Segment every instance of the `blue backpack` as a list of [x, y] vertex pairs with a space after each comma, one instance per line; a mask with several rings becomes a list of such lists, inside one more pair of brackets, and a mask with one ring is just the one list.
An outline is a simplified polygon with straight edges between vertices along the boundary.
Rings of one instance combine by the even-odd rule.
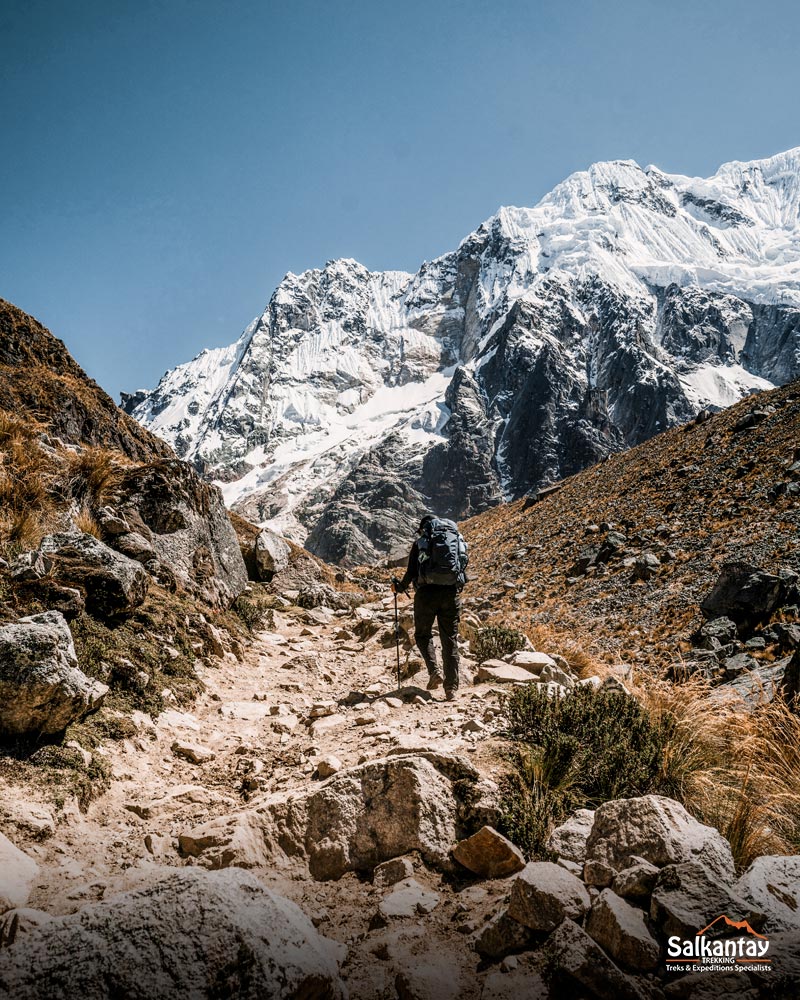
[[467, 545], [457, 526], [451, 519], [433, 518], [426, 524], [423, 532], [417, 540], [419, 563], [418, 585], [432, 584], [439, 585], [454, 585], [461, 589], [467, 581], [466, 570], [469, 559]]

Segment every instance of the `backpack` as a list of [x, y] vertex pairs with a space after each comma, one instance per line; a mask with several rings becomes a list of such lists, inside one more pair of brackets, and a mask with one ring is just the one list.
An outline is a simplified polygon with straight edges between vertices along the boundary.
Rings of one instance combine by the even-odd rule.
[[454, 585], [462, 588], [467, 581], [466, 570], [469, 559], [466, 542], [453, 521], [440, 518], [435, 518], [426, 524], [424, 531], [417, 540], [419, 563], [418, 585], [432, 584], [439, 585]]

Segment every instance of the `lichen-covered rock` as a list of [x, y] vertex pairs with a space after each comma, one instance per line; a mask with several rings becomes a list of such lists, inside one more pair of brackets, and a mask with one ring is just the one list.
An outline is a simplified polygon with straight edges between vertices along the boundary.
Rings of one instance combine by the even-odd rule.
[[77, 531], [69, 531], [46, 536], [40, 544], [40, 551], [51, 561], [53, 577], [61, 583], [77, 588], [84, 594], [87, 611], [97, 617], [110, 618], [131, 613], [143, 603], [148, 589], [149, 577], [139, 562], [113, 549], [92, 535]]
[[647, 795], [637, 798], [613, 800], [603, 804], [596, 810], [594, 823], [587, 842], [587, 860], [601, 860], [618, 871], [629, 866], [629, 860], [634, 854], [660, 867], [685, 861], [695, 861], [704, 866], [724, 883], [730, 884], [735, 880], [734, 864], [729, 844], [716, 829], [701, 824], [677, 802], [664, 796]]
[[56, 918], [30, 931], [10, 948], [0, 952], [0, 994], [20, 1000], [38, 1000], [42, 997], [79, 997], [83, 1000], [110, 1000], [123, 996], [130, 1000], [172, 1000], [176, 997], [208, 998], [232, 995], [240, 999], [316, 997], [337, 1000], [346, 995], [337, 970], [346, 949], [320, 935], [297, 905], [262, 886], [251, 874], [237, 870], [214, 873], [189, 868], [168, 875], [151, 886], [85, 907], [77, 913]]
[[508, 908], [508, 915], [531, 930], [548, 932], [553, 930], [567, 917], [580, 921], [590, 906], [590, 896], [581, 880], [560, 866], [549, 862], [530, 862], [515, 879]]
[[254, 549], [255, 562], [260, 580], [269, 581], [278, 573], [286, 569], [289, 563], [290, 550], [288, 545], [281, 536], [267, 528], [262, 528], [256, 539]]
[[0, 627], [0, 738], [58, 734], [71, 724], [99, 708], [108, 690], [105, 685], [86, 676], [79, 668], [70, 629], [60, 612], [48, 611]]
[[660, 954], [659, 946], [647, 926], [644, 912], [626, 902], [609, 889], [604, 889], [593, 904], [586, 921], [585, 931], [617, 962], [634, 970], [649, 971], [657, 967]]
[[218, 488], [203, 481], [191, 466], [178, 460], [163, 460], [126, 470], [119, 487], [119, 495], [124, 498], [116, 512], [152, 546], [159, 562], [170, 568], [180, 586], [212, 605], [229, 605], [247, 586], [247, 573], [237, 538]]
[[586, 857], [586, 844], [594, 822], [595, 810], [583, 809], [578, 809], [563, 823], [551, 832], [546, 843], [547, 848], [559, 856], [576, 863], [582, 865]]
[[767, 917], [767, 928], [770, 932], [800, 930], [800, 855], [788, 856], [763, 856], [756, 859], [732, 887], [733, 892], [754, 906]]

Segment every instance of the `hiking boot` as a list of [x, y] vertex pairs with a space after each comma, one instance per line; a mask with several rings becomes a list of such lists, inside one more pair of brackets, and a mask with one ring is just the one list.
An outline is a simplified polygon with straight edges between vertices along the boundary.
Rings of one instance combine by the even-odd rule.
[[445, 689], [445, 700], [449, 702], [456, 700], [456, 691], [451, 689]]
[[427, 690], [434, 690], [442, 686], [443, 680], [442, 676], [438, 672], [430, 673], [429, 679], [427, 685]]

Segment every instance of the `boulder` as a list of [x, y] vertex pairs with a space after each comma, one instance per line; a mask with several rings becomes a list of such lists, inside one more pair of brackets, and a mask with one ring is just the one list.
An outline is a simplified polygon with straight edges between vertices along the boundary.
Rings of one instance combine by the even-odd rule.
[[473, 947], [482, 958], [496, 961], [514, 952], [526, 950], [532, 947], [536, 939], [536, 933], [513, 918], [503, 909], [489, 920], [476, 934], [473, 940]]
[[631, 866], [622, 870], [616, 875], [612, 884], [612, 888], [615, 893], [623, 898], [639, 900], [645, 899], [652, 893], [659, 871], [658, 867], [643, 859], [636, 859]]
[[178, 460], [164, 460], [124, 470], [118, 493], [124, 498], [115, 515], [145, 536], [156, 553], [158, 561], [170, 568], [181, 587], [212, 605], [229, 605], [247, 586], [247, 573], [237, 538], [218, 488], [203, 481], [191, 466]]
[[734, 864], [729, 844], [716, 829], [700, 824], [677, 802], [664, 796], [647, 795], [638, 798], [614, 800], [604, 803], [596, 810], [594, 823], [587, 842], [587, 860], [602, 860], [618, 871], [628, 867], [630, 857], [634, 855], [659, 867], [685, 861], [696, 861], [704, 866], [725, 884], [731, 884], [735, 878]]
[[181, 853], [185, 856], [200, 859], [203, 866], [213, 871], [230, 867], [247, 868], [267, 866], [270, 860], [265, 844], [263, 824], [259, 815], [251, 810], [216, 817], [178, 836], [178, 842]]
[[289, 563], [290, 549], [287, 543], [281, 536], [267, 528], [262, 528], [255, 541], [255, 562], [259, 580], [270, 582], [276, 573], [280, 573], [287, 568]]
[[413, 876], [414, 870], [412, 861], [408, 858], [395, 858], [378, 865], [373, 872], [373, 884], [379, 887], [385, 887], [394, 885]]
[[552, 931], [567, 917], [580, 921], [590, 906], [590, 897], [582, 881], [559, 865], [549, 862], [529, 862], [517, 877], [513, 886], [508, 911], [510, 917], [534, 931]]
[[214, 873], [188, 868], [167, 875], [145, 888], [86, 906], [77, 913], [53, 919], [19, 938], [13, 947], [0, 952], [0, 993], [21, 1000], [38, 1000], [42, 997], [79, 997], [83, 1000], [108, 1000], [123, 996], [130, 1000], [171, 1000], [175, 997], [236, 997], [240, 999], [322, 997], [334, 1000], [347, 996], [339, 977], [338, 964], [344, 957], [345, 947], [322, 937], [297, 905], [261, 885], [250, 873], [236, 870]]
[[78, 589], [84, 594], [87, 611], [95, 617], [112, 618], [130, 613], [143, 603], [148, 589], [149, 577], [140, 563], [116, 551], [92, 535], [77, 531], [69, 531], [46, 536], [40, 544], [40, 550], [51, 561], [53, 577], [59, 582]]
[[343, 766], [341, 761], [335, 756], [331, 754], [321, 756], [317, 761], [317, 766], [316, 770], [318, 778], [325, 779], [334, 775], [340, 772]]
[[52, 919], [51, 915], [43, 911], [25, 907], [21, 908], [8, 910], [0, 915], [0, 950], [11, 946], [19, 937], [40, 926]]
[[800, 930], [800, 855], [790, 856], [763, 856], [756, 859], [732, 887], [733, 892], [767, 916], [767, 927], [768, 932]]
[[104, 684], [89, 678], [79, 669], [71, 633], [65, 620], [59, 612], [48, 611], [0, 627], [0, 738], [58, 734], [75, 721], [100, 708], [108, 689]]
[[0, 832], [0, 913], [24, 906], [28, 901], [33, 883], [37, 876], [39, 869], [35, 861], [19, 849], [6, 837]]
[[473, 873], [483, 878], [503, 878], [520, 871], [525, 867], [525, 859], [520, 850], [509, 840], [490, 826], [483, 826], [479, 831], [456, 845], [453, 849], [453, 855], [458, 862]]
[[538, 682], [538, 676], [526, 668], [510, 664], [497, 660], [487, 660], [478, 667], [476, 678], [476, 682], [485, 682], [499, 684], [534, 683]]
[[585, 928], [587, 933], [617, 962], [631, 969], [639, 971], [651, 971], [657, 968], [660, 955], [659, 946], [647, 927], [644, 913], [623, 900], [607, 887], [594, 902], [587, 918]]
[[674, 935], [691, 938], [723, 915], [733, 921], [746, 920], [754, 931], [761, 931], [766, 919], [763, 913], [724, 885], [715, 874], [696, 862], [685, 862], [680, 864], [669, 865], [661, 870], [652, 893], [650, 905], [650, 917], [659, 933], [666, 937]]
[[773, 611], [780, 607], [787, 586], [782, 578], [743, 561], [731, 561], [724, 564], [712, 589], [700, 603], [700, 609], [707, 619], [726, 617], [730, 619], [741, 629], [748, 631], [769, 618]]
[[519, 650], [507, 656], [507, 661], [516, 666], [520, 666], [532, 673], [539, 674], [544, 667], [556, 668], [557, 664], [553, 658], [547, 654], [530, 650]]
[[547, 840], [546, 847], [559, 856], [582, 865], [586, 857], [586, 844], [594, 822], [595, 811], [587, 809], [580, 809], [575, 812], [563, 823], [552, 831]]
[[586, 996], [603, 1000], [646, 1000], [646, 996], [633, 979], [624, 974], [585, 931], [570, 919], [565, 919], [550, 937], [547, 943], [548, 963], [555, 983], [565, 988], [554, 995], [574, 996], [577, 985], [579, 996]]
[[699, 645], [703, 648], [713, 650], [736, 640], [738, 634], [736, 624], [729, 618], [722, 616], [708, 621], [699, 629]]

